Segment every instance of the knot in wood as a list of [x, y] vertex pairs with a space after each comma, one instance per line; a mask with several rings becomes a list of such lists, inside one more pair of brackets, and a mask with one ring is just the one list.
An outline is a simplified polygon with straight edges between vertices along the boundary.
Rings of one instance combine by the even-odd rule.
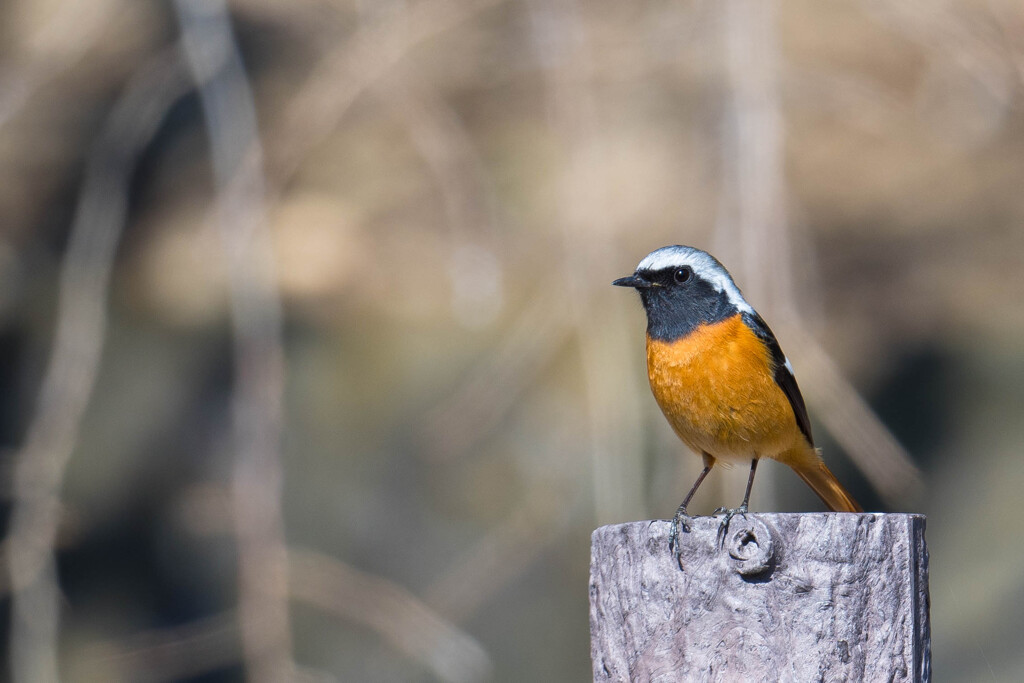
[[733, 569], [743, 577], [756, 577], [770, 571], [774, 565], [774, 543], [771, 532], [760, 520], [753, 516], [736, 516], [730, 522], [725, 545], [731, 558], [737, 562]]

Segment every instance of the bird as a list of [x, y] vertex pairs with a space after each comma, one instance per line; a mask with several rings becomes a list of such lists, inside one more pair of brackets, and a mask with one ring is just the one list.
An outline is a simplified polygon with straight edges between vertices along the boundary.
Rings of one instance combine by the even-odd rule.
[[614, 280], [613, 285], [636, 289], [647, 315], [646, 343], [648, 379], [656, 402], [679, 439], [703, 459], [703, 469], [673, 517], [668, 544], [681, 566], [679, 535], [690, 530], [687, 506], [715, 463], [751, 462], [743, 501], [737, 509], [718, 508], [714, 514], [725, 513], [718, 533], [722, 540], [734, 514], [746, 515], [759, 458], [769, 458], [789, 466], [812, 488], [830, 510], [840, 512], [863, 512], [861, 507], [826, 466], [814, 444], [809, 417], [790, 362], [770, 328], [744, 297], [726, 268], [709, 253], [690, 246], [674, 245], [657, 249], [642, 259], [632, 275]]

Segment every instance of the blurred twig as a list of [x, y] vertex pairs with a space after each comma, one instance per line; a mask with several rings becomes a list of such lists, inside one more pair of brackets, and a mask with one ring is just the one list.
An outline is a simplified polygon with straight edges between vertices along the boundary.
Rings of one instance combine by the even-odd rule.
[[[727, 263], [734, 263], [737, 278], [747, 290], [767, 294], [766, 301], [759, 305], [768, 318], [793, 297], [790, 248], [785, 205], [782, 116], [779, 90], [776, 9], [773, 0], [726, 0], [720, 4], [725, 69], [728, 86], [723, 131], [723, 187], [715, 229], [715, 249]], [[777, 508], [773, 471], [768, 470], [759, 495], [768, 509]], [[737, 470], [727, 475], [735, 489], [741, 486], [743, 473]]]
[[[376, 83], [416, 47], [425, 41], [454, 27], [490, 7], [500, 4], [505, 0], [423, 0], [407, 10], [393, 13], [377, 23], [360, 29], [353, 37], [320, 59], [316, 67], [298, 88], [274, 133], [267, 136], [275, 144], [268, 154], [268, 187], [271, 197], [281, 193], [305, 160], [334, 130], [358, 96]], [[526, 331], [526, 350], [509, 343], [506, 355], [518, 360], [511, 368], [501, 361], [485, 363], [472, 377], [482, 379], [489, 387], [504, 386], [501, 392], [490, 392], [474, 379], [449, 402], [435, 412], [427, 421], [426, 429], [445, 441], [459, 430], [448, 431], [448, 416], [459, 414], [459, 424], [481, 425], [481, 420], [466, 420], [462, 411], [468, 406], [464, 398], [470, 398], [474, 412], [483, 414], [483, 424], [493, 424], [516, 396], [507, 386], [492, 383], [496, 371], [505, 379], [523, 376], [518, 371], [534, 366], [536, 360], [528, 349], [543, 353], [545, 336]], [[475, 429], [463, 439], [462, 448], [467, 448], [484, 429]], [[447, 165], [450, 160], [433, 156], [436, 149], [432, 146], [423, 152], [432, 156], [433, 164]], [[475, 403], [482, 392], [488, 393], [499, 405]], [[460, 200], [446, 193], [446, 205], [453, 211]], [[433, 122], [451, 134], [450, 122], [441, 121], [442, 116]], [[551, 308], [542, 305], [526, 317], [535, 321], [535, 314]], [[476, 220], [477, 209], [461, 214], [468, 220]], [[434, 453], [450, 452], [446, 443], [434, 449]], [[439, 173], [447, 173], [447, 168], [436, 167]], [[460, 446], [454, 444], [452, 451], [460, 453]]]
[[794, 357], [799, 359], [798, 373], [803, 392], [814, 413], [848, 454], [888, 506], [895, 510], [908, 510], [920, 503], [924, 485], [921, 473], [903, 447], [844, 376], [829, 355], [805, 328], [798, 323], [782, 327], [782, 334]]
[[559, 223], [562, 233], [562, 249], [557, 268], [565, 280], [552, 291], [564, 290], [580, 354], [586, 405], [589, 419], [589, 448], [596, 514], [599, 524], [642, 516], [642, 434], [636, 376], [629, 352], [629, 332], [606, 310], [599, 309], [594, 302], [593, 274], [616, 272], [609, 208], [599, 190], [588, 183], [590, 176], [584, 172], [588, 164], [607, 163], [593, 85], [594, 76], [587, 32], [578, 3], [573, 0], [535, 1], [528, 2], [531, 44], [543, 75], [549, 123], [564, 148], [566, 162], [558, 179]]
[[426, 40], [451, 28], [503, 0], [424, 0], [404, 11], [395, 13], [386, 21], [357, 33], [333, 51], [323, 57], [292, 98], [279, 130], [268, 138], [276, 143], [269, 153], [268, 175], [271, 187], [280, 192], [303, 162], [335, 129], [356, 98], [418, 45]]
[[486, 169], [465, 127], [456, 114], [435, 91], [418, 82], [408, 70], [396, 67], [390, 78], [381, 78], [375, 88], [396, 117], [405, 124], [413, 144], [430, 169], [437, 183], [444, 206], [447, 226], [453, 233], [456, 242], [478, 239], [482, 232], [492, 239], [497, 231], [493, 193], [487, 181]]
[[432, 89], [419, 83], [408, 70], [396, 67], [394, 76], [380, 79], [376, 89], [397, 118], [405, 124], [413, 144], [422, 156], [436, 181], [443, 204], [452, 242], [449, 270], [452, 288], [452, 307], [456, 317], [466, 324], [477, 325], [493, 321], [499, 315], [503, 300], [499, 253], [496, 201], [486, 168], [465, 126], [449, 105]]
[[896, 118], [911, 116], [910, 106], [900, 98], [896, 90], [853, 72], [843, 72], [833, 68], [788, 66], [790, 77], [783, 85], [787, 95], [803, 109], [839, 118], [876, 137], [883, 138]]
[[187, 90], [187, 78], [175, 55], [163, 54], [141, 67], [118, 100], [89, 156], [61, 273], [56, 328], [49, 362], [23, 448], [17, 453], [14, 475], [14, 505], [9, 534], [8, 557], [13, 593], [10, 652], [12, 681], [29, 683], [58, 680], [57, 649], [59, 618], [59, 595], [54, 566], [53, 547], [61, 512], [59, 496], [64, 473], [77, 440], [79, 426], [95, 382], [105, 337], [107, 292], [115, 251], [125, 221], [129, 183], [138, 157], [159, 126], [171, 105]]
[[[440, 680], [456, 683], [485, 680], [491, 670], [491, 660], [479, 643], [405, 588], [384, 578], [359, 570], [340, 560], [311, 550], [289, 549], [287, 554], [289, 583], [287, 596], [351, 623], [370, 628], [392, 647], [429, 669]], [[129, 680], [164, 681], [198, 675], [233, 662], [239, 653], [239, 615], [233, 610], [172, 628], [147, 631], [125, 639], [90, 646], [90, 669], [103, 670], [109, 661]], [[206, 494], [215, 496], [190, 512], [190, 532], [205, 536], [223, 537], [232, 531], [232, 512], [228, 492], [214, 488]], [[298, 680], [324, 677], [298, 669]]]
[[565, 496], [547, 486], [534, 484], [523, 502], [505, 519], [493, 528], [466, 553], [455, 559], [443, 577], [428, 588], [425, 594], [425, 601], [450, 618], [460, 623], [472, 618], [484, 603], [528, 569], [547, 547], [563, 535], [579, 506], [581, 486], [575, 485], [575, 495]]
[[952, 63], [969, 73], [1000, 101], [1006, 100], [1014, 67], [1010, 45], [1004, 45], [997, 37], [993, 27], [987, 27], [969, 14], [970, 4], [935, 1], [931, 2], [892, 0], [861, 0], [861, 4], [868, 12], [884, 22], [887, 27], [894, 27], [937, 56], [952, 57]]
[[513, 407], [551, 359], [562, 350], [571, 330], [567, 315], [568, 305], [557, 291], [559, 283], [554, 278], [544, 280], [531, 300], [531, 305], [519, 315], [498, 345], [470, 371], [452, 395], [428, 412], [421, 427], [427, 457], [439, 460], [456, 459], [467, 453], [488, 434]]
[[97, 677], [112, 667], [125, 680], [143, 683], [155, 683], [180, 680], [201, 675], [236, 662], [239, 655], [238, 616], [233, 610], [171, 628], [143, 632], [110, 644], [93, 645], [85, 658], [85, 670], [95, 669]]
[[716, 226], [716, 252], [733, 255], [742, 281], [748, 289], [768, 294], [768, 307], [780, 307], [780, 302], [792, 298], [791, 263], [785, 202], [783, 151], [784, 137], [778, 75], [778, 53], [775, 3], [771, 0], [727, 0], [720, 4], [728, 90], [723, 143], [723, 199]]
[[287, 596], [288, 570], [281, 506], [282, 470], [280, 459], [284, 365], [280, 304], [276, 287], [270, 237], [265, 215], [262, 158], [252, 95], [224, 0], [178, 0], [175, 4], [181, 27], [183, 45], [197, 85], [207, 127], [218, 194], [218, 223], [230, 290], [235, 354], [233, 512], [238, 551], [239, 608], [246, 673], [249, 680], [275, 683], [294, 677]]
[[1016, 73], [1018, 89], [1024, 87], [1024, 51], [1022, 47], [1024, 41], [1024, 15], [1011, 3], [1000, 5], [996, 3], [988, 3], [988, 9], [993, 15], [998, 24], [1005, 48], [1012, 66]]
[[366, 624], [378, 632], [400, 651], [426, 665], [439, 680], [454, 683], [467, 683], [486, 679], [491, 671], [491, 663], [486, 653], [476, 641], [437, 614], [404, 588], [381, 578], [367, 574], [337, 560], [314, 552], [293, 550], [291, 554], [291, 589], [293, 597], [353, 622]]
[[[31, 36], [19, 36], [23, 48], [12, 57], [8, 56], [8, 62], [0, 66], [0, 127], [16, 115], [38, 89], [78, 62], [100, 37], [110, 18], [121, 9], [119, 2], [87, 4], [69, 0], [59, 3], [46, 22]], [[54, 48], [42, 53], [31, 48], [35, 45], [42, 45]]]
[[723, 4], [727, 72], [730, 86], [726, 151], [724, 164], [725, 192], [716, 234], [722, 252], [738, 249], [742, 282], [752, 291], [765, 292], [766, 317], [785, 324], [784, 340], [796, 340], [796, 346], [787, 346], [799, 369], [798, 376], [810, 406], [884, 499], [892, 507], [904, 506], [920, 493], [921, 477], [911, 458], [836, 367], [822, 347], [806, 333], [793, 280], [792, 236], [786, 219], [783, 147], [784, 136], [780, 93], [775, 3], [765, 0], [729, 0]]
[[[229, 667], [237, 662], [241, 653], [238, 615], [233, 609], [169, 628], [148, 630], [116, 641], [90, 644], [83, 654], [81, 668], [88, 680], [104, 680], [116, 675], [116, 679], [135, 683], [162, 683], [194, 678]], [[297, 683], [324, 683], [337, 680], [326, 673], [297, 667], [295, 678]]]

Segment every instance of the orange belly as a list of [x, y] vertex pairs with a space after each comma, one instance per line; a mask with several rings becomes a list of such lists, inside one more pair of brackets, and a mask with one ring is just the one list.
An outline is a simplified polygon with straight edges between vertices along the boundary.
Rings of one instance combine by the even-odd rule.
[[696, 453], [705, 452], [720, 460], [749, 461], [751, 457], [777, 457], [795, 449], [804, 450], [811, 448], [798, 428], [793, 410], [787, 398], [774, 379], [774, 368], [767, 348], [743, 322], [739, 314], [720, 322], [702, 325], [680, 340], [666, 342], [648, 338], [647, 347], [649, 380], [656, 400], [677, 435]]

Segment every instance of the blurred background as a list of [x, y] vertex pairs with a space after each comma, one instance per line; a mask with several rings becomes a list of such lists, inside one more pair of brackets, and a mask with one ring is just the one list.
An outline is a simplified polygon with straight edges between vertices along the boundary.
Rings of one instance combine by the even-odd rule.
[[[701, 467], [669, 431], [645, 385], [643, 313], [635, 294], [609, 286], [656, 247], [683, 242], [710, 250], [722, 260], [778, 335], [796, 369], [826, 461], [868, 509], [928, 514], [934, 666], [939, 681], [1014, 681], [1024, 667], [1024, 548], [1013, 535], [1024, 476], [1024, 229], [1024, 7], [1017, 0], [858, 1], [666, 0], [175, 0], [9, 0], [0, 5], [0, 431], [5, 492], [0, 621], [4, 679], [15, 681], [584, 681], [590, 674], [587, 602], [589, 534], [596, 525], [670, 516]], [[753, 510], [818, 511], [821, 503], [786, 467], [760, 468]], [[691, 512], [739, 503], [746, 473], [713, 472]]]

